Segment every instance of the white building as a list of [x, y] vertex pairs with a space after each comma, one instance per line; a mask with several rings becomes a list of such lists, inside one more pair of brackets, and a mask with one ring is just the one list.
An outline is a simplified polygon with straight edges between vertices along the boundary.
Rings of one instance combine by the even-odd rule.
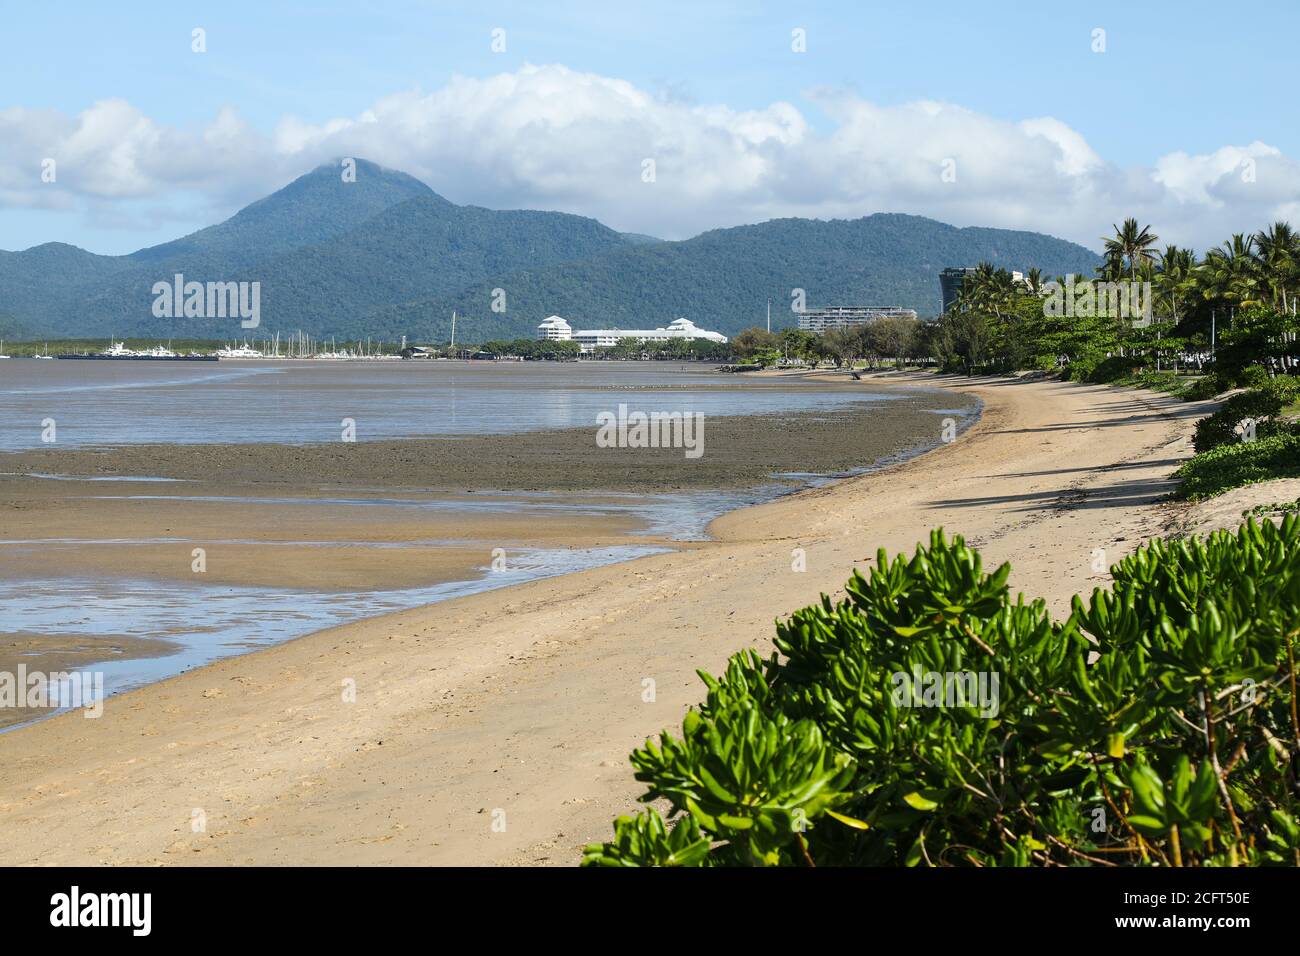
[[639, 330], [629, 329], [573, 330], [565, 320], [558, 316], [551, 316], [538, 326], [538, 338], [542, 339], [578, 342], [583, 353], [590, 353], [599, 348], [611, 347], [626, 341], [645, 340], [651, 342], [659, 342], [676, 339], [703, 339], [723, 344], [729, 340], [719, 333], [698, 328], [687, 318], [677, 318], [666, 327]]
[[821, 309], [809, 310], [800, 313], [798, 323], [799, 329], [820, 334], [832, 329], [843, 329], [866, 324], [886, 317], [901, 317], [914, 320], [918, 317], [915, 310], [893, 306], [836, 306]]
[[542, 340], [563, 341], [568, 341], [572, 339], [573, 335], [571, 327], [563, 318], [557, 315], [553, 315], [546, 318], [538, 327], [538, 338]]

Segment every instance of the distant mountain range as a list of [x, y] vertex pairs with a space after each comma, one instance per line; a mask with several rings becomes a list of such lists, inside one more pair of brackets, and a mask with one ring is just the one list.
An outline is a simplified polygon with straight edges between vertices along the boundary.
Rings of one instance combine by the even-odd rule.
[[[411, 176], [358, 159], [355, 182], [344, 182], [339, 165], [323, 165], [219, 224], [174, 241], [117, 257], [96, 255], [71, 245], [50, 243], [19, 252], [0, 251], [0, 335], [55, 338], [100, 336], [245, 338], [297, 330], [347, 340], [368, 336], [426, 341], [447, 339], [452, 309], [458, 311], [458, 341], [532, 335], [543, 317], [560, 313], [576, 327], [655, 327], [682, 315], [727, 335], [762, 322], [770, 298], [774, 327], [792, 326], [791, 290], [804, 289], [808, 308], [840, 304], [901, 305], [928, 316], [939, 312], [939, 270], [986, 261], [1013, 269], [1041, 268], [1046, 275], [1091, 273], [1100, 258], [1085, 247], [1038, 233], [984, 228], [957, 228], [918, 216], [878, 214], [855, 220], [784, 219], [714, 231], [673, 243], [615, 231], [592, 219], [557, 212], [493, 210], [451, 203]], [[188, 282], [261, 282], [261, 327], [243, 331], [235, 318], [155, 318], [152, 287], [180, 272]]]

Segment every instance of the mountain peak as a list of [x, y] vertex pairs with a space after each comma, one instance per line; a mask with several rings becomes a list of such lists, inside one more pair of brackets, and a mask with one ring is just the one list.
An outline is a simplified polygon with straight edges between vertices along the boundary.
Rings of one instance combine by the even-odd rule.
[[423, 197], [454, 205], [417, 178], [399, 170], [390, 168], [361, 157], [336, 157], [300, 176], [277, 192], [265, 198], [270, 199], [280, 192], [301, 188], [339, 185], [355, 185], [373, 188], [377, 186], [399, 190], [407, 194], [405, 198]]
[[452, 205], [414, 177], [359, 158], [346, 168], [342, 159], [318, 166], [273, 193], [245, 207], [227, 220], [172, 242], [134, 252], [130, 258], [142, 263], [162, 263], [184, 257], [221, 255], [237, 262], [247, 261], [253, 252], [259, 258], [327, 241], [354, 228], [391, 207], [416, 197], [441, 204]]

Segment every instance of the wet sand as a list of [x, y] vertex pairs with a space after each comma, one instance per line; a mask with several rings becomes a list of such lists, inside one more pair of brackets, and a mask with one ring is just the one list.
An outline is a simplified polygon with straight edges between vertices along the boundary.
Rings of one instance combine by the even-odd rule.
[[[0, 577], [131, 576], [250, 586], [304, 588], [322, 591], [414, 587], [451, 580], [489, 563], [494, 548], [593, 547], [627, 543], [643, 524], [628, 515], [485, 513], [467, 506], [457, 511], [457, 500], [433, 495], [407, 496], [398, 503], [377, 494], [351, 496], [350, 503], [335, 503], [315, 493], [303, 495], [288, 493], [258, 502], [225, 485], [218, 501], [194, 501], [179, 493], [157, 495], [155, 486], [115, 486], [111, 492], [102, 484], [59, 482], [10, 493], [23, 503], [20, 513], [6, 517], [0, 551]], [[195, 572], [194, 548], [203, 548], [203, 571]], [[637, 536], [638, 544], [658, 540]]]
[[[589, 428], [468, 437], [308, 444], [133, 445], [99, 449], [52, 447], [0, 454], [0, 474], [50, 474], [94, 477], [137, 476], [180, 479], [214, 488], [273, 485], [299, 488], [307, 492], [318, 487], [411, 488], [453, 491], [493, 489], [523, 491], [630, 491], [639, 493], [674, 490], [744, 488], [764, 482], [775, 472], [833, 473], [847, 471], [882, 458], [939, 443], [946, 409], [975, 410], [966, 398], [928, 390], [908, 390], [892, 400], [821, 411], [705, 418], [703, 455], [688, 459], [681, 448], [597, 448], [595, 423]], [[157, 483], [155, 494], [176, 491], [169, 483]], [[818, 383], [820, 388], [844, 388], [840, 382]], [[636, 410], [635, 396], [628, 396], [630, 410]]]
[[[259, 445], [128, 446], [108, 449], [54, 448], [0, 456], [0, 508], [0, 580], [40, 589], [44, 581], [87, 580], [113, 591], [115, 581], [156, 580], [188, 585], [171, 603], [197, 600], [190, 587], [302, 589], [304, 602], [323, 592], [398, 591], [484, 578], [491, 566], [537, 551], [696, 546], [667, 537], [650, 519], [679, 525], [699, 508], [698, 538], [707, 520], [728, 506], [725, 494], [699, 500], [696, 493], [767, 486], [768, 497], [801, 481], [772, 478], [772, 471], [838, 472], [934, 442], [942, 418], [931, 410], [955, 404], [949, 395], [916, 391], [896, 400], [827, 412], [706, 419], [704, 455], [692, 461], [678, 449], [598, 448], [591, 429], [468, 438], [303, 446]], [[68, 641], [16, 634], [0, 619], [0, 673], [13, 672], [19, 663], [40, 672], [177, 653], [183, 645], [166, 640], [114, 635]], [[0, 708], [0, 728], [32, 718], [27, 709]], [[192, 619], [202, 623], [204, 603], [199, 597]], [[604, 491], [636, 486], [637, 496]]]
[[[46, 675], [72, 672], [111, 660], [118, 661], [156, 657], [171, 653], [175, 646], [164, 638], [142, 638], [125, 635], [98, 635], [92, 638], [82, 635], [59, 635], [6, 632], [0, 629], [0, 674], [15, 675], [15, 683], [21, 664], [30, 672], [39, 672]], [[0, 707], [0, 729], [48, 716], [49, 710], [25, 706], [25, 698], [19, 695], [17, 707]]]

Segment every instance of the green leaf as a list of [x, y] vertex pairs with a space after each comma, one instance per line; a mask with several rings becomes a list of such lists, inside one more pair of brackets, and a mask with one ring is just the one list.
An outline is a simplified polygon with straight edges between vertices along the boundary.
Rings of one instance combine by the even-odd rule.
[[1142, 814], [1130, 814], [1127, 818], [1130, 824], [1137, 830], [1144, 835], [1152, 837], [1157, 837], [1165, 835], [1169, 828], [1164, 821], [1156, 817]]
[[922, 841], [919, 836], [913, 843], [905, 856], [903, 864], [906, 867], [914, 867], [921, 863], [923, 859]]
[[824, 812], [829, 816], [853, 828], [861, 830], [866, 830], [870, 828], [870, 825], [864, 821], [838, 813], [828, 809]]
[[940, 805], [937, 802], [926, 797], [919, 791], [914, 791], [903, 795], [903, 800], [910, 806], [919, 811], [931, 811], [935, 809]]

